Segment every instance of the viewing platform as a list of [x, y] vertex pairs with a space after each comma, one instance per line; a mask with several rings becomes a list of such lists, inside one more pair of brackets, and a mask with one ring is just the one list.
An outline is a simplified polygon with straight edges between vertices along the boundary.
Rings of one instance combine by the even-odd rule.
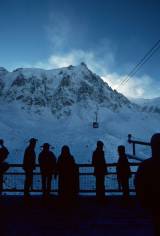
[[122, 199], [122, 191], [118, 186], [116, 167], [117, 169], [117, 163], [111, 163], [107, 165], [108, 173], [105, 177], [105, 185], [106, 199], [104, 204], [97, 202], [95, 195], [95, 178], [92, 164], [77, 164], [79, 176], [79, 195], [75, 202], [65, 205], [61, 203], [57, 195], [58, 185], [58, 179], [53, 179], [52, 182], [51, 196], [47, 198], [42, 198], [41, 177], [39, 166], [38, 164], [34, 170], [33, 183], [31, 191], [31, 196], [27, 199], [23, 198], [25, 173], [24, 172], [21, 164], [10, 164], [10, 168], [4, 175], [3, 194], [0, 198], [0, 220], [1, 226], [0, 231], [0, 235], [5, 236], [60, 236], [98, 236], [96, 235], [105, 236], [143, 236], [153, 236], [153, 229], [151, 216], [148, 211], [142, 209], [136, 200], [135, 195], [135, 191], [134, 180], [137, 169], [141, 160], [136, 158], [135, 145], [139, 144], [146, 145], [145, 143], [129, 140], [129, 141], [133, 146], [133, 155], [130, 155], [132, 162], [130, 162], [131, 172], [131, 177], [129, 181], [130, 198], [128, 202], [124, 202]]
[[125, 204], [120, 197], [109, 197], [104, 204], [97, 204], [95, 197], [79, 197], [74, 204], [65, 206], [60, 203], [57, 197], [53, 195], [53, 196], [45, 200], [39, 196], [32, 196], [30, 200], [24, 201], [23, 197], [17, 196], [3, 196], [0, 201], [0, 207], [1, 235], [8, 236], [48, 236], [52, 235], [61, 236], [88, 236], [92, 235], [109, 236], [143, 236], [141, 235], [149, 236], [153, 235], [152, 223], [151, 218], [147, 212], [140, 208], [135, 198], [131, 198], [129, 202]]

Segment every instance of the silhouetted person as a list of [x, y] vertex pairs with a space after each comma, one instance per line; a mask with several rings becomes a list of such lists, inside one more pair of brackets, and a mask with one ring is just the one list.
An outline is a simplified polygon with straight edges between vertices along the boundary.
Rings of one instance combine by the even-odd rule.
[[155, 235], [158, 236], [160, 235], [160, 133], [157, 133], [152, 136], [151, 141], [152, 157], [142, 162], [139, 167], [136, 176], [135, 180], [135, 184], [137, 196], [140, 201], [141, 205], [146, 208], [150, 209], [153, 215], [155, 230]]
[[35, 169], [36, 161], [36, 155], [35, 150], [37, 139], [33, 138], [32, 137], [29, 141], [29, 146], [25, 149], [23, 163], [23, 168], [25, 172], [25, 176], [24, 189], [24, 196], [26, 196], [26, 197], [30, 195], [29, 193], [32, 187], [33, 177], [33, 170]]
[[119, 157], [117, 165], [117, 179], [119, 184], [120, 190], [122, 187], [123, 195], [124, 199], [128, 199], [129, 195], [129, 179], [131, 175], [130, 167], [125, 151], [125, 146], [121, 145], [122, 146], [118, 146], [118, 151]]
[[95, 151], [93, 152], [92, 159], [92, 164], [94, 168], [94, 174], [96, 178], [96, 196], [98, 200], [103, 201], [105, 197], [105, 176], [107, 173], [106, 163], [105, 160], [103, 148], [104, 145], [102, 141], [98, 141], [97, 143], [97, 147]]
[[57, 173], [56, 172], [56, 158], [53, 152], [49, 150], [50, 146], [48, 143], [44, 143], [42, 147], [43, 147], [43, 149], [41, 153], [39, 155], [39, 160], [40, 168], [42, 179], [42, 186], [43, 196], [49, 196], [51, 189], [51, 183], [53, 174]]
[[77, 167], [75, 163], [74, 157], [70, 154], [70, 150], [68, 146], [66, 146], [66, 145], [62, 147], [61, 154], [58, 159], [57, 164], [57, 173], [59, 177], [58, 184], [58, 190], [61, 201], [62, 200], [67, 202], [73, 200], [75, 197], [78, 191], [78, 172]]
[[3, 188], [3, 176], [5, 172], [9, 169], [9, 164], [6, 162], [5, 161], [8, 156], [9, 152], [8, 149], [4, 146], [4, 142], [1, 138], [0, 140], [0, 195], [2, 194]]

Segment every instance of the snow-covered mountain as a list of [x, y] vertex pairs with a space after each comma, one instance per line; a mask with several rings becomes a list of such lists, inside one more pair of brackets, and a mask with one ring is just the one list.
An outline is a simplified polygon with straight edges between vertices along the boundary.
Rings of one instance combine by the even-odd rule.
[[3, 76], [4, 76], [8, 73], [9, 73], [4, 67], [0, 67], [0, 77]]
[[21, 68], [9, 73], [3, 68], [0, 71], [0, 88], [1, 100], [5, 102], [10, 103], [14, 101], [18, 102], [22, 108], [29, 110], [33, 110], [39, 112], [41, 112], [44, 108], [48, 107], [54, 115], [58, 118], [65, 115], [71, 115], [74, 106], [78, 107], [82, 107], [88, 109], [91, 107], [96, 111], [96, 107], [104, 107], [108, 108], [113, 111], [117, 111], [124, 107], [131, 108], [133, 106], [129, 100], [122, 95], [113, 90], [98, 76], [90, 71], [84, 63], [82, 63], [78, 67], [70, 66], [65, 68], [54, 70], [30, 69], [25, 69]]
[[[0, 70], [0, 110], [1, 114], [0, 123], [1, 136], [5, 141], [10, 150], [10, 160], [13, 162], [22, 162], [23, 152], [27, 144], [30, 137], [35, 137], [39, 139], [37, 147], [37, 154], [40, 150], [40, 147], [43, 142], [49, 142], [55, 147], [54, 151], [58, 155], [63, 144], [67, 144], [71, 147], [71, 151], [78, 162], [90, 162], [91, 158], [92, 152], [95, 147], [97, 140], [101, 139], [105, 144], [106, 159], [111, 162], [117, 161], [117, 145], [125, 144], [129, 153], [131, 148], [127, 142], [127, 137], [128, 133], [132, 133], [134, 137], [138, 137], [148, 141], [153, 133], [159, 131], [159, 114], [142, 111], [139, 106], [131, 102], [124, 96], [116, 91], [111, 89], [99, 76], [90, 71], [83, 62], [78, 66], [71, 66], [64, 68], [52, 70], [34, 69], [29, 69], [20, 68], [10, 72], [1, 67]], [[92, 122], [95, 121], [95, 111], [98, 115], [99, 129], [93, 129]], [[150, 152], [144, 147], [139, 150], [139, 154], [145, 156]]]
[[131, 101], [137, 104], [141, 109], [143, 111], [151, 113], [156, 113], [160, 114], [160, 97], [156, 97], [158, 98], [149, 99], [145, 99], [141, 98], [142, 99], [138, 98], [140, 99], [131, 99]]

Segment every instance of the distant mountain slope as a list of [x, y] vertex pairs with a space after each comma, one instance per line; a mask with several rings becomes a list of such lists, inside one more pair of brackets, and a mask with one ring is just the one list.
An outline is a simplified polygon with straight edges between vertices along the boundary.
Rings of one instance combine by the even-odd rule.
[[130, 98], [131, 102], [133, 102], [140, 106], [141, 107], [141, 111], [151, 113], [155, 113], [160, 114], [160, 97], [156, 97], [158, 98], [148, 99], [142, 99], [144, 98], [138, 99], [131, 99]]
[[118, 111], [123, 107], [132, 108], [133, 106], [131, 102], [125, 97], [117, 92], [112, 90], [100, 77], [90, 71], [84, 63], [81, 63], [78, 67], [70, 66], [66, 68], [53, 70], [31, 69], [25, 69], [21, 68], [9, 73], [5, 73], [5, 70], [2, 70], [2, 74], [0, 77], [0, 99], [5, 102], [10, 103], [16, 101], [25, 109], [38, 111], [40, 112], [42, 108], [49, 107], [52, 113], [59, 118], [64, 115], [69, 115], [72, 113], [73, 107], [77, 106], [89, 109], [92, 107], [95, 111], [99, 107], [105, 107], [113, 111]]

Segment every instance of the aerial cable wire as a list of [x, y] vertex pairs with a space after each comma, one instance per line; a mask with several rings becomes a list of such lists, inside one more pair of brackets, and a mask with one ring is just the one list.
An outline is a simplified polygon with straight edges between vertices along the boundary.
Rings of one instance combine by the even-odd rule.
[[120, 83], [117, 87], [116, 89], [117, 89], [121, 86], [122, 86], [127, 83], [130, 78], [134, 76], [141, 67], [156, 53], [160, 47], [160, 40], [158, 40], [153, 46], [145, 55], [134, 67], [125, 77]]
[[122, 81], [121, 82], [119, 86], [123, 84], [127, 79], [128, 81], [128, 77], [132, 76], [132, 73], [133, 75], [135, 71], [137, 72], [139, 67], [141, 67], [144, 63], [148, 61], [149, 58], [150, 60], [150, 57], [155, 53], [155, 49], [157, 51], [159, 49], [160, 45], [160, 40], [158, 40], [154, 45], [145, 55], [136, 65], [128, 74], [129, 75], [126, 75], [125, 79]]
[[128, 79], [127, 77], [126, 80], [122, 85], [122, 86], [126, 84], [130, 79], [131, 78], [132, 78], [143, 65], [156, 53], [156, 50], [157, 52], [160, 47], [160, 44], [159, 47], [155, 48], [157, 49], [155, 50], [151, 53], [149, 57], [148, 56], [144, 62], [143, 60], [143, 62], [140, 67], [138, 67], [129, 77], [128, 75]]

